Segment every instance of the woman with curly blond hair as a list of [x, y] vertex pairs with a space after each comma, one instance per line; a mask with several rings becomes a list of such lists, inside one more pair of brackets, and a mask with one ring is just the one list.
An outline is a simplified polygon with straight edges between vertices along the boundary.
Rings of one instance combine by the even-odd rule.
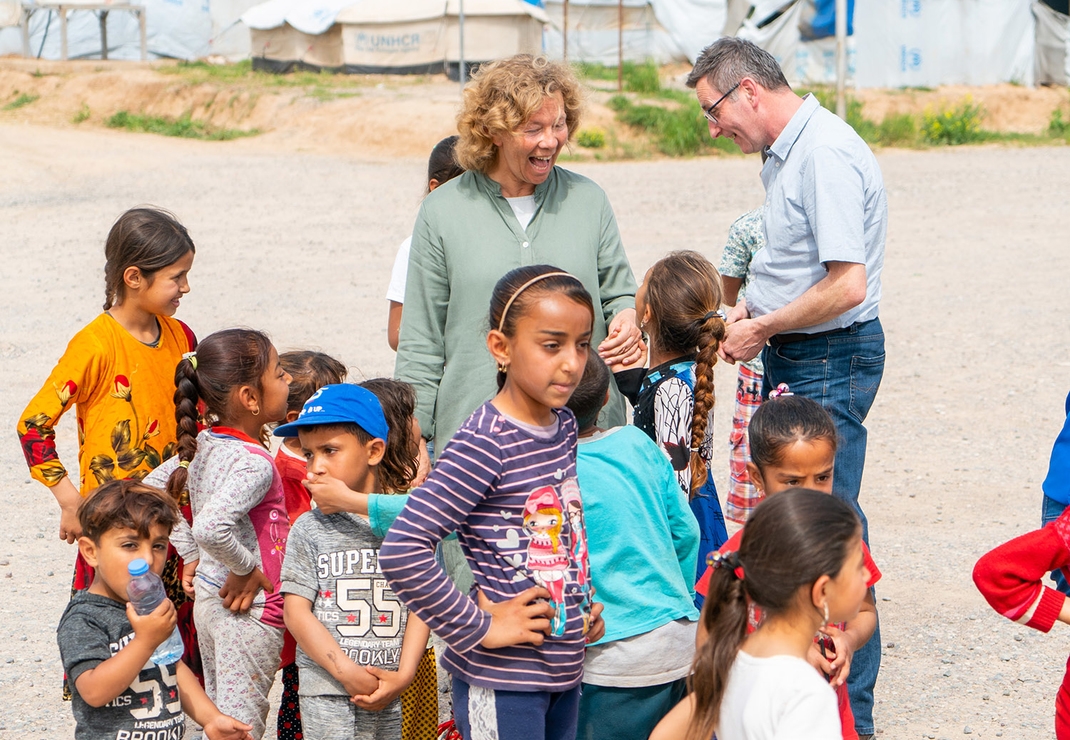
[[[417, 388], [417, 419], [438, 452], [475, 408], [496, 394], [495, 368], [485, 347], [486, 310], [494, 285], [507, 272], [522, 265], [552, 264], [578, 277], [593, 297], [596, 308], [591, 343], [608, 363], [633, 362], [640, 354], [640, 333], [635, 323], [634, 298], [636, 284], [623, 248], [613, 211], [604, 192], [591, 180], [556, 166], [557, 157], [578, 127], [582, 105], [580, 84], [568, 66], [537, 56], [522, 54], [482, 66], [466, 87], [458, 122], [457, 162], [468, 171], [432, 192], [423, 202], [414, 228], [395, 376]], [[614, 386], [604, 416], [605, 427], [625, 424], [624, 402]]]

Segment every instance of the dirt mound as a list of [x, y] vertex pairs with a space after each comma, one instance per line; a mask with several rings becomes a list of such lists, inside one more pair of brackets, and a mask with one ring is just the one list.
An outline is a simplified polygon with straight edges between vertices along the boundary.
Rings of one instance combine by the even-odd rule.
[[[439, 139], [453, 132], [460, 99], [459, 86], [441, 77], [354, 76], [301, 73], [283, 76], [254, 73], [246, 67], [217, 67], [159, 62], [144, 63], [85, 61], [57, 62], [11, 58], [0, 60], [0, 121], [61, 126], [101, 127], [109, 117], [120, 111], [176, 119], [187, 116], [214, 129], [257, 130], [262, 134], [241, 144], [246, 147], [347, 154], [377, 158], [386, 156], [423, 157]], [[863, 102], [865, 117], [879, 122], [889, 113], [918, 113], [950, 107], [968, 99], [985, 107], [984, 128], [1005, 132], [1041, 133], [1046, 130], [1056, 107], [1070, 111], [1070, 97], [1065, 89], [1001, 85], [976, 88], [952, 86], [931, 90], [861, 90], [854, 94]], [[613, 93], [592, 89], [583, 127], [597, 127], [611, 132], [615, 141], [628, 143], [642, 136], [620, 124], [606, 104]], [[574, 146], [573, 157], [583, 159], [597, 155]], [[30, 102], [4, 110], [22, 96], [35, 98]], [[632, 149], [641, 156], [649, 156], [650, 146]]]

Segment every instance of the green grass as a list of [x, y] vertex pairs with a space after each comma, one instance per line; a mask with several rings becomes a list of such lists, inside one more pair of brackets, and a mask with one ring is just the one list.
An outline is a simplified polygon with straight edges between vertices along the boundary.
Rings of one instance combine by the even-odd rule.
[[717, 150], [732, 153], [739, 153], [738, 147], [728, 139], [710, 139], [707, 123], [696, 99], [689, 96], [685, 102], [668, 101], [669, 105], [656, 105], [633, 102], [624, 95], [616, 95], [609, 102], [609, 107], [616, 111], [618, 120], [632, 127], [649, 132], [653, 137], [658, 150], [668, 156], [691, 156]]
[[81, 109], [72, 117], [72, 123], [79, 124], [89, 119], [91, 114], [87, 104], [83, 103]]
[[1062, 110], [1056, 109], [1052, 112], [1049, 124], [1048, 133], [1050, 137], [1063, 139], [1070, 143], [1070, 120], [1064, 120]]
[[33, 103], [34, 102], [39, 99], [40, 95], [23, 93], [19, 95], [16, 99], [6, 104], [2, 108], [3, 111], [9, 111], [18, 109]]
[[201, 122], [193, 121], [188, 114], [178, 119], [172, 119], [156, 116], [133, 114], [126, 111], [120, 111], [107, 119], [104, 124], [110, 128], [124, 129], [132, 132], [157, 134], [176, 137], [216, 141], [225, 141], [259, 134], [259, 130], [219, 129], [209, 126]]
[[[639, 64], [628, 61], [623, 64], [620, 76], [626, 91], [644, 94], [656, 94], [662, 90], [660, 80], [660, 68], [651, 61]], [[618, 67], [592, 63], [580, 62], [574, 66], [582, 78], [587, 80], [613, 82], [618, 80]]]

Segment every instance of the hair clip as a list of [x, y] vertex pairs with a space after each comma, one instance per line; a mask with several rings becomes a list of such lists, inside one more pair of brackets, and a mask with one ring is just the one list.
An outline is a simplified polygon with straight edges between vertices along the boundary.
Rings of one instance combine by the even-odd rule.
[[780, 383], [777, 387], [769, 392], [768, 397], [769, 400], [787, 396], [792, 396], [795, 394], [789, 390], [788, 384], [784, 383]]
[[192, 351], [183, 354], [182, 358], [189, 361], [195, 371], [197, 370], [197, 358], [196, 351]]
[[178, 467], [184, 468], [188, 469], [190, 462], [188, 461], [181, 461], [178, 463]]
[[704, 323], [708, 321], [713, 318], [719, 318], [723, 321], [726, 321], [727, 316], [723, 309], [719, 309], [715, 311], [709, 311], [704, 315], [700, 321], [700, 323]]
[[707, 565], [712, 568], [716, 569], [721, 568], [729, 568], [736, 572], [737, 577], [742, 577], [742, 567], [737, 550], [726, 553], [716, 552], [710, 553], [707, 557]]

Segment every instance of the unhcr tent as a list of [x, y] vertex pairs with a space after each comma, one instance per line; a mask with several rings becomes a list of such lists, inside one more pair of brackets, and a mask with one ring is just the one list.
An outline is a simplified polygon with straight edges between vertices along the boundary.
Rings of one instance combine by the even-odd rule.
[[336, 20], [341, 26], [345, 72], [351, 73], [430, 74], [443, 72], [446, 52], [446, 12], [445, 0], [362, 0], [340, 12]]

